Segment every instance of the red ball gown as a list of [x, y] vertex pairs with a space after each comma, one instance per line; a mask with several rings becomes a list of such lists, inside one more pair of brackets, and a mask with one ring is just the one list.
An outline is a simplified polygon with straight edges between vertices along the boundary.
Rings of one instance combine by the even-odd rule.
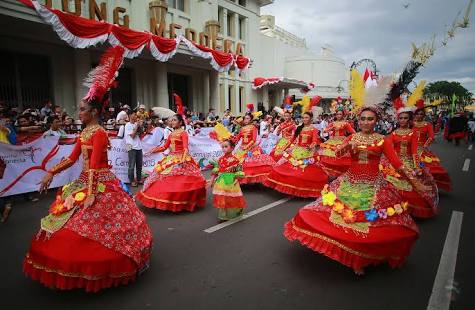
[[269, 155], [263, 153], [257, 142], [257, 128], [253, 125], [246, 125], [240, 129], [239, 134], [235, 137], [235, 141], [241, 141], [241, 145], [235, 150], [235, 155], [241, 162], [244, 174], [244, 177], [239, 179], [240, 184], [262, 183], [270, 172], [275, 162]]
[[332, 176], [336, 177], [342, 174], [350, 167], [351, 161], [349, 154], [347, 154], [341, 157], [337, 158], [335, 154], [336, 148], [341, 145], [346, 137], [356, 132], [348, 121], [335, 121], [330, 124], [327, 130], [331, 131], [331, 136], [329, 140], [321, 144], [319, 153], [320, 157], [320, 161], [327, 173]]
[[328, 176], [316, 160], [316, 155], [314, 150], [317, 145], [322, 143], [318, 137], [318, 130], [311, 125], [302, 129], [293, 145], [288, 150], [284, 152], [283, 157], [279, 160], [265, 180], [264, 185], [280, 192], [300, 197], [319, 197], [322, 189], [328, 181]]
[[292, 120], [281, 123], [277, 128], [277, 134], [281, 134], [281, 137], [276, 145], [271, 152], [270, 155], [274, 160], [276, 162], [283, 156], [284, 152], [290, 145], [293, 139], [294, 133], [296, 129], [295, 123]]
[[408, 179], [394, 170], [387, 160], [383, 160], [381, 167], [385, 176], [386, 180], [394, 185], [401, 195], [408, 203], [410, 214], [415, 217], [428, 218], [435, 216], [437, 214], [438, 198], [437, 185], [427, 169], [419, 169], [419, 159], [417, 153], [417, 137], [411, 129], [397, 129], [387, 136], [388, 141], [392, 143], [397, 154], [405, 166], [413, 170], [419, 170], [421, 174], [416, 176], [420, 183], [432, 189], [421, 193], [413, 187]]
[[[83, 169], [79, 178], [58, 191], [55, 202], [50, 206], [50, 214], [41, 220], [41, 229], [32, 242], [23, 264], [24, 273], [48, 287], [66, 290], [68, 289], [81, 288], [89, 292], [95, 292], [105, 288], [126, 284], [134, 280], [140, 271], [145, 269], [149, 263], [152, 245], [152, 234], [143, 214], [136, 206], [132, 198], [122, 189], [121, 184], [109, 168], [107, 155], [108, 141], [106, 130], [97, 125], [86, 128], [82, 133], [71, 155], [51, 170], [53, 174], [59, 173], [74, 164], [82, 153], [83, 159]], [[94, 202], [86, 208], [84, 202], [93, 198]]]
[[425, 122], [414, 122], [413, 130], [416, 134], [418, 145], [418, 153], [420, 160], [429, 170], [435, 180], [438, 187], [446, 191], [450, 192], [452, 187], [450, 177], [448, 173], [442, 166], [439, 158], [432, 152], [428, 148], [434, 139], [434, 135], [433, 128], [432, 124]]
[[365, 266], [387, 262], [392, 267], [400, 266], [409, 254], [412, 246], [418, 237], [418, 229], [411, 217], [406, 210], [407, 205], [393, 186], [385, 180], [379, 169], [380, 159], [383, 153], [395, 168], [399, 169], [403, 165], [395, 153], [391, 143], [385, 140], [383, 136], [375, 133], [368, 136], [357, 132], [344, 141], [342, 152], [349, 149], [351, 157], [351, 166], [346, 172], [332, 182], [322, 192], [322, 197], [315, 202], [299, 210], [298, 214], [285, 225], [284, 235], [291, 241], [298, 240], [303, 245], [360, 272]]
[[185, 130], [180, 128], [173, 131], [166, 140], [165, 144], [157, 149], [156, 152], [161, 152], [169, 148], [171, 152], [157, 163], [151, 174], [145, 181], [144, 188], [135, 196], [145, 207], [175, 212], [186, 211], [193, 212], [196, 207], [204, 207], [206, 200], [206, 182], [202, 175], [199, 167], [192, 157], [188, 154], [188, 135]]

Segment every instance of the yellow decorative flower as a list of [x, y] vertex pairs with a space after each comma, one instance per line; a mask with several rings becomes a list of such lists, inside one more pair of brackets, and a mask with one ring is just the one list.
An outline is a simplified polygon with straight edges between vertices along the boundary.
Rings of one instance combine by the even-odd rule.
[[383, 139], [377, 143], [377, 146], [379, 146], [383, 145], [384, 141], [384, 139]]
[[62, 187], [62, 191], [63, 191], [67, 190], [71, 185], [72, 183], [72, 182], [65, 185]]
[[403, 212], [403, 208], [400, 204], [396, 204], [394, 207], [395, 211], [397, 214], [401, 214]]
[[337, 198], [335, 193], [331, 191], [328, 192], [322, 195], [322, 199], [323, 205], [332, 206], [335, 202], [336, 198]]
[[99, 183], [97, 187], [98, 192], [104, 193], [102, 192], [104, 192], [106, 188], [105, 184], [101, 183]]
[[343, 212], [344, 208], [344, 204], [338, 201], [334, 203], [333, 208], [334, 211], [340, 214]]
[[403, 202], [401, 205], [401, 207], [404, 209], [402, 210], [407, 210], [408, 206], [408, 202], [406, 201], [407, 202]]
[[379, 169], [380, 171], [384, 171], [383, 165], [381, 164], [379, 164]]
[[50, 214], [57, 215], [58, 215], [64, 212], [65, 210], [63, 204], [59, 203], [55, 203], [50, 209]]
[[387, 207], [387, 212], [388, 216], [393, 216], [395, 213], [395, 209], [393, 207], [389, 207], [388, 209]]
[[82, 192], [79, 192], [75, 194], [74, 199], [75, 201], [79, 202], [83, 201], [86, 197], [86, 194]]

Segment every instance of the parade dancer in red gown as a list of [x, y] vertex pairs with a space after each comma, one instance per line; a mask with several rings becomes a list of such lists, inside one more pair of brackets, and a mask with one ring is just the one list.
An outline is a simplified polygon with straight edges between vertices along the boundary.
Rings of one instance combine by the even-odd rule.
[[275, 162], [269, 155], [263, 153], [257, 142], [257, 128], [252, 124], [253, 116], [251, 113], [246, 113], [243, 120], [243, 125], [238, 134], [233, 140], [237, 143], [241, 141], [240, 147], [236, 148], [235, 155], [241, 162], [243, 169], [244, 175], [245, 176], [239, 179], [240, 184], [261, 183], [266, 179], [272, 168]]
[[180, 114], [176, 114], [172, 119], [172, 126], [174, 130], [167, 139], [165, 144], [152, 150], [152, 153], [162, 152], [168, 149], [171, 152], [155, 165], [152, 173], [145, 181], [144, 188], [135, 196], [145, 207], [174, 212], [186, 211], [193, 212], [197, 207], [202, 208], [205, 206], [206, 198], [206, 182], [202, 175], [198, 165], [191, 156], [188, 151], [188, 135], [184, 129], [184, 122], [183, 118]]
[[408, 204], [400, 196], [395, 188], [385, 180], [379, 169], [380, 157], [384, 154], [399, 173], [406, 175], [413, 185], [422, 190], [426, 189], [414, 179], [412, 171], [404, 166], [395, 153], [391, 144], [381, 135], [373, 132], [379, 115], [374, 107], [362, 107], [359, 117], [359, 126], [362, 131], [349, 136], [337, 150], [337, 156], [350, 152], [352, 162], [349, 169], [322, 191], [322, 197], [315, 202], [301, 209], [295, 217], [285, 225], [284, 235], [291, 241], [297, 240], [311, 249], [352, 268], [358, 274], [362, 274], [365, 266], [387, 262], [392, 267], [397, 267], [403, 264], [419, 234], [417, 227], [406, 210]]
[[437, 187], [433, 178], [427, 169], [421, 169], [420, 164], [419, 157], [417, 153], [417, 137], [409, 126], [412, 119], [412, 111], [408, 109], [403, 108], [398, 110], [398, 120], [399, 128], [395, 130], [387, 136], [387, 140], [394, 146], [396, 153], [405, 166], [417, 172], [416, 178], [423, 184], [427, 186], [429, 190], [420, 193], [413, 187], [408, 179], [402, 174], [397, 173], [388, 161], [383, 161], [382, 168], [388, 182], [392, 183], [394, 187], [398, 189], [403, 199], [407, 201], [410, 214], [415, 217], [428, 218], [435, 216], [438, 212], [437, 208], [438, 204], [438, 194]]
[[435, 180], [438, 187], [448, 192], [450, 192], [452, 188], [451, 181], [449, 174], [442, 166], [439, 158], [432, 152], [428, 149], [434, 139], [433, 127], [431, 123], [424, 121], [425, 113], [423, 106], [423, 101], [418, 103], [419, 108], [415, 112], [415, 119], [413, 129], [417, 139], [418, 147], [418, 153], [420, 160], [429, 170]]
[[277, 135], [281, 135], [281, 137], [271, 152], [270, 155], [274, 160], [276, 162], [283, 156], [284, 152], [290, 145], [293, 139], [294, 133], [296, 129], [296, 125], [292, 118], [292, 110], [284, 110], [284, 121], [277, 127], [276, 131]]
[[41, 220], [41, 229], [32, 242], [23, 264], [24, 273], [48, 287], [66, 290], [70, 289], [81, 288], [89, 292], [95, 292], [105, 288], [127, 284], [135, 279], [139, 272], [148, 266], [152, 245], [152, 235], [143, 214], [136, 206], [131, 196], [125, 192], [120, 182], [110, 170], [107, 153], [109, 143], [106, 131], [97, 123], [102, 109], [101, 102], [105, 92], [109, 89], [122, 61], [123, 49], [118, 46], [107, 51], [101, 60], [100, 65], [89, 74], [92, 81], [91, 89], [80, 105], [79, 117], [86, 127], [82, 132], [70, 156], [48, 171], [41, 183], [40, 192], [44, 191], [49, 187], [54, 175], [58, 174], [74, 164], [82, 154], [83, 160], [83, 169], [78, 179], [64, 186], [59, 190], [53, 203], [50, 208], [50, 214]]
[[320, 145], [320, 161], [329, 175], [336, 177], [342, 174], [349, 168], [351, 161], [350, 155], [346, 155], [340, 158], [336, 158], [335, 152], [336, 148], [341, 145], [346, 137], [356, 132], [355, 131], [349, 122], [344, 119], [345, 110], [341, 109], [336, 112], [335, 117], [336, 118], [324, 131], [330, 133], [330, 139]]
[[297, 127], [292, 144], [287, 151], [284, 151], [283, 156], [277, 163], [263, 184], [280, 192], [300, 197], [319, 197], [322, 189], [328, 181], [328, 176], [316, 160], [316, 153], [315, 149], [321, 142], [318, 136], [318, 130], [312, 126], [312, 120], [313, 116], [311, 112], [305, 112], [303, 115], [303, 124]]

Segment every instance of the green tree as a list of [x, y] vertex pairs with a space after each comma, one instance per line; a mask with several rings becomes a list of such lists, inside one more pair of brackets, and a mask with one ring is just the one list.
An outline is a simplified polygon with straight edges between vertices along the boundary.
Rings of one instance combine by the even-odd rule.
[[458, 98], [457, 103], [462, 105], [469, 104], [473, 94], [470, 92], [458, 82], [441, 81], [437, 81], [428, 84], [424, 90], [424, 96], [432, 99], [437, 98], [442, 98], [446, 99], [450, 101], [454, 93]]

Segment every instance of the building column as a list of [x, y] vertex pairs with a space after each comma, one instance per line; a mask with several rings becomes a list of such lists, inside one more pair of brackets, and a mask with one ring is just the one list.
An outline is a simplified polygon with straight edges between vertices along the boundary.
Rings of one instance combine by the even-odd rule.
[[202, 106], [203, 108], [203, 112], [205, 113], [209, 110], [210, 106], [210, 92], [211, 94], [210, 85], [210, 72], [206, 71], [204, 71], [203, 74], [202, 79], [203, 77], [203, 85], [202, 83], [203, 90], [203, 96], [202, 98], [203, 102]]
[[167, 75], [167, 63], [155, 62], [155, 70], [156, 91], [156, 95], [155, 93], [156, 98], [155, 105], [162, 107], [169, 108], [168, 80]]
[[82, 49], [76, 49], [72, 52], [74, 53], [75, 83], [75, 104], [72, 104], [66, 107], [68, 111], [71, 109], [74, 116], [75, 115], [81, 102], [83, 97], [85, 96], [88, 91], [87, 87], [82, 84], [84, 80], [91, 68], [91, 63], [90, 54], [88, 50]]
[[[220, 97], [219, 92], [219, 74], [217, 71], [213, 70], [209, 72], [209, 87], [210, 85], [209, 92], [209, 108], [213, 108], [217, 111], [219, 108]], [[204, 111], [202, 112], [206, 113], [209, 111]]]
[[228, 79], [229, 75], [226, 71], [224, 74], [223, 82], [224, 92], [224, 98], [220, 98], [222, 103], [223, 101], [224, 103], [224, 107], [222, 110], [220, 104], [218, 109], [220, 111], [217, 113], [223, 113], [225, 109], [231, 108], [229, 100], [229, 81]]
[[223, 11], [223, 26], [222, 33], [223, 37], [227, 37], [228, 31], [227, 27], [228, 13], [227, 9], [223, 8], [222, 13]]
[[269, 90], [267, 85], [262, 88], [263, 94], [263, 104], [265, 109], [268, 110], [269, 108]]

